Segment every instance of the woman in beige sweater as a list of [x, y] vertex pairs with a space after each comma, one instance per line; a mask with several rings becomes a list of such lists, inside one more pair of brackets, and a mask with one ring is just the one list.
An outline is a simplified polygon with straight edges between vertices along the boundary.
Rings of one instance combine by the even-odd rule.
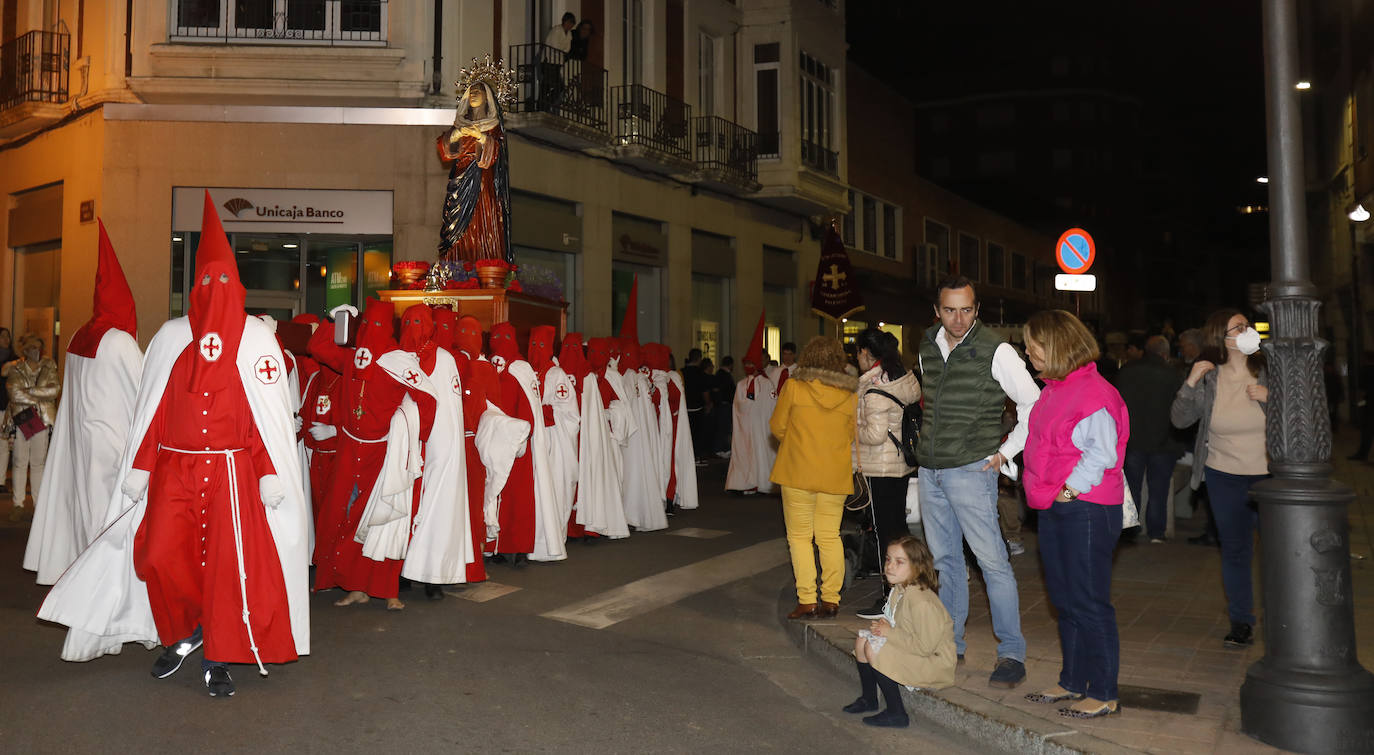
[[891, 589], [881, 618], [874, 620], [868, 629], [859, 632], [854, 651], [862, 688], [861, 696], [842, 710], [851, 714], [877, 710], [877, 690], [881, 687], [887, 707], [882, 713], [863, 718], [865, 724], [884, 727], [906, 727], [909, 722], [897, 685], [937, 689], [952, 686], [957, 662], [952, 620], [938, 596], [938, 577], [931, 554], [925, 544], [911, 535], [898, 537], [889, 545], [884, 564], [884, 574]]

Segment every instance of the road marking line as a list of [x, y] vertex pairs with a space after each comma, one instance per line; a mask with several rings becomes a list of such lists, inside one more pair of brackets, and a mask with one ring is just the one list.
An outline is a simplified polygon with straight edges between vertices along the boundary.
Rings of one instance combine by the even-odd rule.
[[474, 602], [483, 603], [509, 594], [520, 590], [522, 588], [490, 581], [478, 583], [461, 586], [454, 590], [444, 590], [445, 594]]
[[729, 531], [713, 529], [693, 527], [686, 527], [686, 528], [671, 530], [665, 534], [676, 536], [689, 537], [703, 539], [712, 539], [730, 534]]
[[638, 580], [541, 615], [546, 618], [596, 629], [601, 629], [671, 604], [690, 596], [728, 583], [749, 577], [788, 562], [789, 558], [785, 539], [777, 538]]

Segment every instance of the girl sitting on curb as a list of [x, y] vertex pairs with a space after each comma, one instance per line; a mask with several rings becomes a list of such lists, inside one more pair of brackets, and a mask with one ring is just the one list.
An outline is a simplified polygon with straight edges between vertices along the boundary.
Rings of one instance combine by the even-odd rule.
[[951, 618], [938, 597], [938, 575], [926, 544], [909, 534], [890, 542], [885, 559], [884, 575], [891, 588], [881, 619], [873, 621], [869, 630], [860, 630], [854, 650], [863, 695], [842, 710], [851, 714], [878, 710], [877, 689], [881, 687], [887, 707], [883, 712], [863, 719], [864, 723], [873, 726], [906, 727], [909, 722], [898, 685], [935, 689], [952, 686], [957, 659]]

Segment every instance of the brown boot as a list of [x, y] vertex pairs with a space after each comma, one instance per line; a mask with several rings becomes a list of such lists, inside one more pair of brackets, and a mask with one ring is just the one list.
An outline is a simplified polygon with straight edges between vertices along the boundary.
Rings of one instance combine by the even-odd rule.
[[838, 603], [833, 603], [821, 601], [815, 612], [814, 618], [821, 619], [827, 619], [836, 617], [838, 613]]
[[786, 616], [790, 620], [806, 619], [813, 618], [816, 614], [817, 604], [813, 603], [798, 603], [795, 609]]

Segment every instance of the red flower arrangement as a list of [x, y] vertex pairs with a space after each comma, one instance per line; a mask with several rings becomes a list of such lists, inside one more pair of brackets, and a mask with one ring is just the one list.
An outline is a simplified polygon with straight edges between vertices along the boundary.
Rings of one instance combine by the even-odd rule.
[[404, 289], [414, 289], [423, 288], [425, 276], [430, 268], [430, 264], [423, 261], [402, 261], [392, 264], [392, 275]]

